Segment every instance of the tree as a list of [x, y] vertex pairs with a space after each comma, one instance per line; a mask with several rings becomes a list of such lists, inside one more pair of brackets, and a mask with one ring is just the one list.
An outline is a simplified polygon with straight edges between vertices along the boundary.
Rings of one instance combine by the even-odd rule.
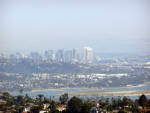
[[17, 95], [16, 101], [18, 105], [24, 105], [25, 103], [24, 97], [20, 95], [18, 97]]
[[118, 113], [127, 113], [125, 111], [121, 109], [121, 111], [120, 109]]
[[40, 105], [42, 103], [44, 95], [40, 94], [39, 93], [38, 98], [40, 102]]
[[26, 93], [25, 98], [26, 103], [30, 103], [34, 101], [33, 100], [32, 98], [28, 96], [28, 93], [27, 95]]
[[57, 105], [56, 102], [52, 100], [49, 107], [51, 112], [49, 113], [57, 113], [59, 111], [56, 109]]
[[131, 111], [134, 113], [139, 113], [140, 112], [138, 108], [138, 105], [135, 101], [131, 106]]
[[2, 97], [0, 98], [5, 101], [6, 101], [6, 105], [11, 106], [13, 103], [14, 105], [14, 97], [9, 94], [8, 92], [4, 92]]
[[50, 100], [48, 98], [44, 97], [43, 103], [50, 103]]
[[133, 102], [129, 97], [128, 99], [125, 95], [122, 100], [122, 102], [121, 107], [130, 106], [134, 103]]
[[64, 93], [64, 94], [60, 96], [59, 101], [60, 99], [61, 104], [66, 104], [68, 100], [68, 93]]
[[84, 102], [86, 103], [83, 103], [81, 112], [84, 113], [89, 113], [91, 108], [94, 106], [89, 102]]
[[31, 108], [31, 112], [34, 113], [39, 113], [40, 109], [38, 106], [34, 106], [32, 107]]
[[112, 105], [113, 109], [119, 109], [117, 108], [121, 107], [122, 103], [121, 97], [117, 97], [119, 98], [114, 99], [116, 98], [112, 98]]
[[69, 113], [81, 113], [82, 108], [83, 104], [81, 100], [82, 99], [80, 99], [76, 97], [72, 97], [68, 102], [68, 109]]
[[143, 108], [147, 106], [148, 100], [147, 98], [144, 94], [140, 96], [138, 101], [139, 105], [143, 107]]
[[44, 95], [40, 94], [39, 94], [37, 99], [36, 97], [36, 102], [34, 103], [38, 104], [40, 110], [43, 109], [44, 105], [43, 107], [43, 103]]

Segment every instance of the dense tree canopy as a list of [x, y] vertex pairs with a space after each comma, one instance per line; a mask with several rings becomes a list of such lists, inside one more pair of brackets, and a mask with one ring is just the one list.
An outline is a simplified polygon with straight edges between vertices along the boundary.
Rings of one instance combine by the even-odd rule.
[[[29, 107], [31, 107], [30, 111], [34, 113], [38, 113], [40, 111], [44, 109], [44, 104], [48, 104], [47, 108], [45, 109], [50, 113], [91, 113], [89, 112], [93, 109], [95, 111], [97, 110], [101, 112], [105, 112], [107, 111], [111, 113], [114, 111], [112, 110], [119, 110], [116, 112], [123, 113], [129, 113], [127, 112], [136, 113], [140, 113], [144, 111], [142, 110], [148, 110], [143, 112], [148, 113], [150, 112], [149, 110], [148, 112], [150, 105], [150, 99], [146, 99], [148, 98], [144, 95], [141, 95], [138, 99], [134, 101], [127, 97], [123, 97], [113, 98], [111, 100], [107, 98], [97, 100], [97, 101], [88, 100], [84, 100], [80, 98], [76, 97], [72, 97], [68, 102], [64, 103], [60, 102], [63, 100], [63, 102], [67, 100], [68, 98], [68, 94], [64, 94], [61, 96], [62, 100], [60, 98], [60, 101], [52, 100], [49, 98], [44, 97], [44, 95], [38, 95], [37, 98], [32, 98], [27, 95], [25, 95], [13, 96], [6, 92], [4, 93], [3, 93], [1, 97], [0, 110], [5, 112], [10, 111], [11, 111], [14, 113], [22, 112], [24, 108], [31, 106]], [[64, 107], [65, 109], [59, 111], [58, 107], [59, 108], [61, 108]], [[141, 106], [145, 109], [143, 109], [138, 106]], [[4, 100], [4, 104], [3, 102]]]
[[72, 97], [68, 102], [68, 109], [70, 113], [81, 113], [82, 107], [83, 105], [82, 100], [76, 97]]
[[147, 98], [144, 94], [140, 96], [138, 101], [139, 105], [143, 107], [143, 108], [147, 106], [148, 100]]

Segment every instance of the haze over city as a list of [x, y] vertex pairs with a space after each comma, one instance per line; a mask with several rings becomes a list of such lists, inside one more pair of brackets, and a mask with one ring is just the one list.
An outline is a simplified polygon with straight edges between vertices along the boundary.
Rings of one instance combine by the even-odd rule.
[[23, 0], [21, 1], [17, 0], [11, 1], [5, 0], [1, 0], [0, 3], [0, 52], [19, 52], [40, 51], [50, 49], [60, 49], [81, 48], [87, 46], [94, 48], [95, 51], [102, 53], [139, 53], [148, 53], [150, 48], [150, 39], [149, 41], [150, 35], [149, 29], [150, 23], [150, 4], [149, 0], [115, 0], [111, 1], [107, 0], [81, 1], [78, 0], [74, 1], [65, 0], [61, 1], [55, 0], [56, 1], [43, 0]]
[[150, 113], [150, 0], [0, 0], [0, 113]]

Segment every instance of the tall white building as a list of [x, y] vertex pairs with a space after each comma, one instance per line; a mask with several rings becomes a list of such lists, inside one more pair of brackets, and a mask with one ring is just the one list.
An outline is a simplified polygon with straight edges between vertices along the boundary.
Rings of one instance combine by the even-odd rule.
[[84, 53], [83, 60], [87, 63], [92, 63], [93, 59], [93, 49], [89, 47], [84, 47]]

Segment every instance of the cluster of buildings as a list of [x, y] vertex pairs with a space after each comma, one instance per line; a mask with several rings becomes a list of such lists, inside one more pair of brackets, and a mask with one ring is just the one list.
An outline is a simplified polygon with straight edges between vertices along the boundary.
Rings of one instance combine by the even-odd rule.
[[[124, 83], [122, 81], [120, 84], [120, 79], [128, 78], [132, 79], [132, 76], [128, 75], [127, 73], [117, 74], [99, 74], [95, 73], [91, 74], [58, 74], [40, 73], [33, 73], [29, 76], [28, 76], [21, 74], [16, 74], [16, 75], [12, 73], [0, 73], [2, 76], [3, 74], [3, 79], [4, 77], [6, 78], [1, 80], [3, 81], [0, 81], [0, 89], [4, 90], [5, 91], [12, 91], [20, 89], [24, 89], [25, 91], [29, 91], [33, 89], [41, 89], [56, 88], [60, 88], [77, 87], [75, 88], [82, 87], [97, 87], [97, 88], [101, 86], [115, 86], [113, 85], [122, 86], [120, 85], [126, 86], [127, 83], [122, 84]], [[12, 78], [5, 80], [8, 75]], [[115, 81], [114, 79], [115, 77]]]
[[[47, 50], [42, 53], [36, 52], [32, 52], [28, 55], [26, 55], [22, 53], [18, 52], [19, 53], [9, 55], [9, 58], [13, 59], [18, 58], [31, 58], [37, 60], [41, 59], [44, 60], [48, 60], [60, 62], [77, 62], [88, 63], [92, 63], [94, 59], [94, 56], [93, 49], [89, 47], [85, 47], [82, 49], [76, 49], [66, 50], [62, 49], [56, 50]], [[2, 55], [1, 56], [2, 58]]]
[[[44, 55], [45, 59], [49, 60], [49, 59], [54, 61], [63, 62], [76, 62], [81, 61], [85, 63], [92, 63], [93, 61], [93, 49], [88, 47], [84, 47], [84, 48], [81, 52], [81, 50], [74, 49], [70, 50], [65, 50], [61, 49], [56, 51], [52, 50], [49, 50], [45, 51]], [[38, 54], [32, 53], [31, 52], [31, 57], [35, 59], [36, 59], [37, 55]]]

